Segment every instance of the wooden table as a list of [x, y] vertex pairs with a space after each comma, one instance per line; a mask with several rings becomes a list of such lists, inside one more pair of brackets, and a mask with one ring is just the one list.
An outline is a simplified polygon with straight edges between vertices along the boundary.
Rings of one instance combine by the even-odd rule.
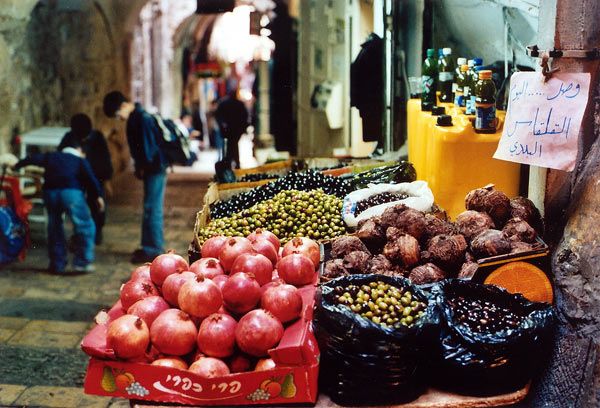
[[[460, 395], [431, 388], [416, 400], [406, 404], [387, 406], [376, 406], [379, 408], [483, 408], [512, 405], [524, 400], [529, 391], [530, 383], [523, 388], [511, 393], [493, 396], [483, 397], [479, 397]], [[314, 406], [320, 408], [341, 408], [341, 406], [336, 404], [330, 400], [328, 396], [320, 394], [319, 398]], [[149, 402], [135, 402], [131, 401], [131, 406], [135, 408], [166, 408], [170, 405], [159, 405]], [[313, 407], [313, 404], [293, 404], [292, 407]], [[253, 405], [253, 407], [259, 407], [262, 405]], [[278, 405], [269, 405], [272, 407]]]

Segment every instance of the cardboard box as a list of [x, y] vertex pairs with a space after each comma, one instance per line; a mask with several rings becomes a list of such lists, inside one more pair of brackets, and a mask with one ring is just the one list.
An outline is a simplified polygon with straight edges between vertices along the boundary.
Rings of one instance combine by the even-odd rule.
[[518, 253], [501, 255], [477, 260], [478, 265], [478, 269], [472, 279], [475, 282], [483, 283], [487, 276], [500, 267], [506, 264], [514, 262], [524, 262], [529, 263], [539, 268], [547, 275], [549, 268], [549, 247], [539, 236], [533, 250]]
[[[303, 310], [302, 317], [287, 327], [277, 348], [268, 351], [278, 367], [272, 370], [257, 372], [238, 373], [219, 378], [206, 379], [188, 371], [142, 363], [116, 361], [112, 350], [108, 348], [106, 343], [107, 327], [109, 322], [123, 315], [120, 302], [116, 303], [108, 313], [108, 323], [99, 324], [90, 331], [81, 344], [82, 350], [91, 356], [88, 366], [84, 386], [85, 393], [90, 394], [139, 400], [192, 405], [218, 405], [223, 406], [265, 404], [314, 403], [318, 396], [319, 349], [312, 328], [312, 312], [314, 303], [315, 285], [308, 285], [300, 289], [303, 300]], [[134, 382], [148, 391], [147, 395], [130, 394], [126, 388]], [[251, 395], [260, 389], [271, 394], [268, 399], [252, 400]]]

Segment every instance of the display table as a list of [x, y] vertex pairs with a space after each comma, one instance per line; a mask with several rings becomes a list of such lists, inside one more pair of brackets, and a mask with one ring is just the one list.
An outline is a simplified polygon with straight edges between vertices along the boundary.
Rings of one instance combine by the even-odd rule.
[[[493, 396], [480, 397], [460, 395], [431, 388], [416, 400], [406, 404], [385, 406], [381, 405], [377, 408], [481, 408], [513, 405], [524, 400], [529, 392], [530, 384], [519, 390], [510, 393]], [[319, 408], [342, 408], [342, 406], [338, 405], [331, 401], [327, 395], [321, 394], [314, 407]], [[142, 402], [132, 401], [131, 406], [135, 408], [167, 408], [173, 406], [161, 405], [157, 405], [147, 402]], [[294, 407], [304, 406], [311, 407], [314, 405], [294, 404]], [[262, 405], [254, 405], [253, 406], [259, 407]]]

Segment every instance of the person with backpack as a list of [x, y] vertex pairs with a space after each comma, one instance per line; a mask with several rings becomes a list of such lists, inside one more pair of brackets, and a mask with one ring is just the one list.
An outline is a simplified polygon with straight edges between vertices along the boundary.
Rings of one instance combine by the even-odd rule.
[[[74, 142], [81, 146], [84, 154], [101, 186], [103, 199], [105, 200], [103, 184], [112, 178], [113, 170], [111, 158], [107, 143], [103, 135], [100, 131], [93, 129], [91, 119], [85, 113], [79, 113], [72, 116], [70, 122], [71, 126], [71, 130], [65, 134], [58, 147], [58, 151]], [[102, 231], [106, 218], [106, 207], [102, 212], [93, 198], [94, 197], [87, 197], [87, 201], [96, 227], [95, 244], [100, 245], [102, 241]]]
[[86, 193], [96, 202], [100, 209], [104, 210], [104, 201], [101, 195], [100, 184], [94, 175], [89, 163], [84, 159], [81, 147], [77, 140], [70, 140], [61, 151], [31, 155], [18, 162], [13, 168], [17, 169], [29, 165], [35, 165], [44, 168], [43, 198], [48, 214], [47, 234], [48, 238], [48, 251], [50, 262], [48, 269], [50, 273], [59, 274], [66, 274], [67, 258], [67, 247], [63, 224], [63, 215], [66, 214], [72, 222], [76, 238], [74, 252], [73, 266], [76, 273], [93, 272], [94, 251], [95, 226], [85, 198]]
[[154, 116], [150, 114], [138, 103], [132, 103], [120, 91], [112, 91], [105, 96], [103, 102], [103, 111], [108, 118], [116, 118], [126, 122], [126, 132], [130, 153], [134, 161], [135, 176], [143, 181], [144, 191], [141, 239], [141, 247], [134, 251], [130, 261], [137, 264], [151, 261], [158, 255], [164, 253], [163, 214], [164, 197], [166, 184], [166, 169], [170, 164], [161, 142], [164, 138], [164, 132]]

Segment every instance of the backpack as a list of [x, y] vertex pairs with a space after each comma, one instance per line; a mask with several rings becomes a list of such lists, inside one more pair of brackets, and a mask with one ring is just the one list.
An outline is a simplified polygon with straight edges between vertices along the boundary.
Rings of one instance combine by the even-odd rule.
[[191, 152], [189, 141], [189, 135], [185, 134], [177, 125], [176, 123], [169, 119], [163, 119], [160, 115], [152, 115], [161, 131], [163, 137], [159, 141], [159, 145], [167, 160], [170, 165], [178, 164], [179, 165], [189, 166], [196, 160], [196, 155]]

